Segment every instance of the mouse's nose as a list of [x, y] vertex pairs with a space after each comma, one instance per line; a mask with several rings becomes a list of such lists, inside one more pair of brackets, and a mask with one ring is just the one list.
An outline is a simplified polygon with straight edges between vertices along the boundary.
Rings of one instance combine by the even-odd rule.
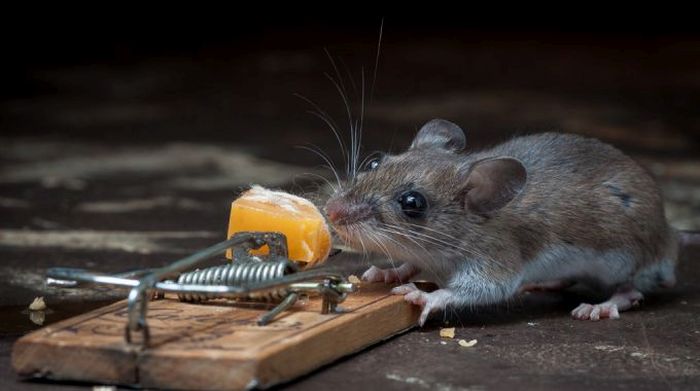
[[350, 223], [355, 222], [361, 219], [366, 215], [365, 211], [367, 206], [353, 204], [343, 199], [330, 199], [327, 203], [324, 209], [329, 220], [332, 224], [337, 225], [349, 224]]
[[347, 206], [341, 201], [337, 199], [333, 199], [328, 202], [325, 207], [325, 211], [327, 216], [331, 223], [337, 224], [347, 218], [348, 214]]

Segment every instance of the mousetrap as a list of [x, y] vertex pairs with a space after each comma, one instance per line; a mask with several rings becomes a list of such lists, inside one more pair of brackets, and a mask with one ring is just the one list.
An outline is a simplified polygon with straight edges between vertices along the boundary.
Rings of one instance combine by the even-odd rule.
[[[128, 299], [46, 327], [20, 338], [13, 347], [12, 362], [14, 368], [21, 376], [153, 388], [180, 389], [247, 389], [255, 387], [265, 388], [292, 379], [414, 326], [419, 316], [418, 308], [389, 293], [390, 287], [384, 284], [351, 284], [341, 275], [315, 268], [302, 270], [296, 263], [287, 259], [286, 240], [284, 234], [263, 232], [241, 232], [224, 241], [161, 268], [114, 275], [101, 275], [78, 269], [55, 268], [48, 271], [48, 283], [66, 287], [106, 285], [130, 288]], [[236, 261], [199, 270], [194, 266], [231, 248]], [[254, 256], [251, 251], [268, 245], [269, 255]]]

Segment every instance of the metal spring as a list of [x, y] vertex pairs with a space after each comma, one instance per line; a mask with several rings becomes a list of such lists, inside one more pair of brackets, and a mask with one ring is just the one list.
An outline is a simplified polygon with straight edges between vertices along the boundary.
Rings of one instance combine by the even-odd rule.
[[[179, 276], [177, 282], [181, 284], [214, 285], [243, 286], [255, 284], [279, 278], [297, 271], [297, 267], [292, 262], [282, 260], [280, 261], [237, 261], [224, 265], [184, 273]], [[288, 288], [281, 288], [252, 294], [246, 297], [251, 300], [272, 301], [279, 301], [285, 298], [289, 293]], [[178, 293], [179, 300], [186, 302], [199, 302], [218, 297], [200, 293]]]

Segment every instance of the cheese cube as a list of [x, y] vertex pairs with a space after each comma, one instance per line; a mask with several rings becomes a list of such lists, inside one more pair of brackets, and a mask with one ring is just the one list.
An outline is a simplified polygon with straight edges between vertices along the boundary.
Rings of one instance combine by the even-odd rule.
[[[253, 186], [250, 190], [244, 193], [232, 203], [228, 232], [229, 238], [237, 232], [248, 231], [280, 232], [286, 234], [289, 253], [289, 259], [306, 263], [305, 268], [324, 261], [329, 255], [331, 244], [331, 236], [324, 218], [314, 204], [308, 200], [285, 192], [269, 190], [259, 186]], [[268, 250], [266, 245], [254, 254], [267, 254]], [[227, 258], [232, 259], [231, 251], [227, 251]]]

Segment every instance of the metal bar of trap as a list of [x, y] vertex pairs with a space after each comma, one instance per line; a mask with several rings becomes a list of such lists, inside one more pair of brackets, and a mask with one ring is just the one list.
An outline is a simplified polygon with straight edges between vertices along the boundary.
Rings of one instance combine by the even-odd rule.
[[[208, 294], [230, 298], [246, 297], [252, 293], [269, 290], [281, 287], [285, 287], [294, 292], [302, 293], [307, 292], [322, 292], [323, 284], [319, 282], [308, 282], [317, 279], [327, 279], [337, 281], [343, 281], [342, 275], [321, 270], [300, 272], [276, 279], [255, 284], [237, 286], [190, 284], [182, 284], [167, 280], [158, 282], [151, 288], [157, 291], [168, 293], [195, 293]], [[139, 280], [124, 278], [117, 275], [107, 275], [89, 272], [83, 269], [71, 268], [50, 268], [47, 272], [47, 284], [64, 287], [75, 287], [95, 284], [128, 287], [135, 287], [139, 285]], [[333, 284], [333, 288], [341, 293], [355, 292], [353, 283], [339, 282]]]

